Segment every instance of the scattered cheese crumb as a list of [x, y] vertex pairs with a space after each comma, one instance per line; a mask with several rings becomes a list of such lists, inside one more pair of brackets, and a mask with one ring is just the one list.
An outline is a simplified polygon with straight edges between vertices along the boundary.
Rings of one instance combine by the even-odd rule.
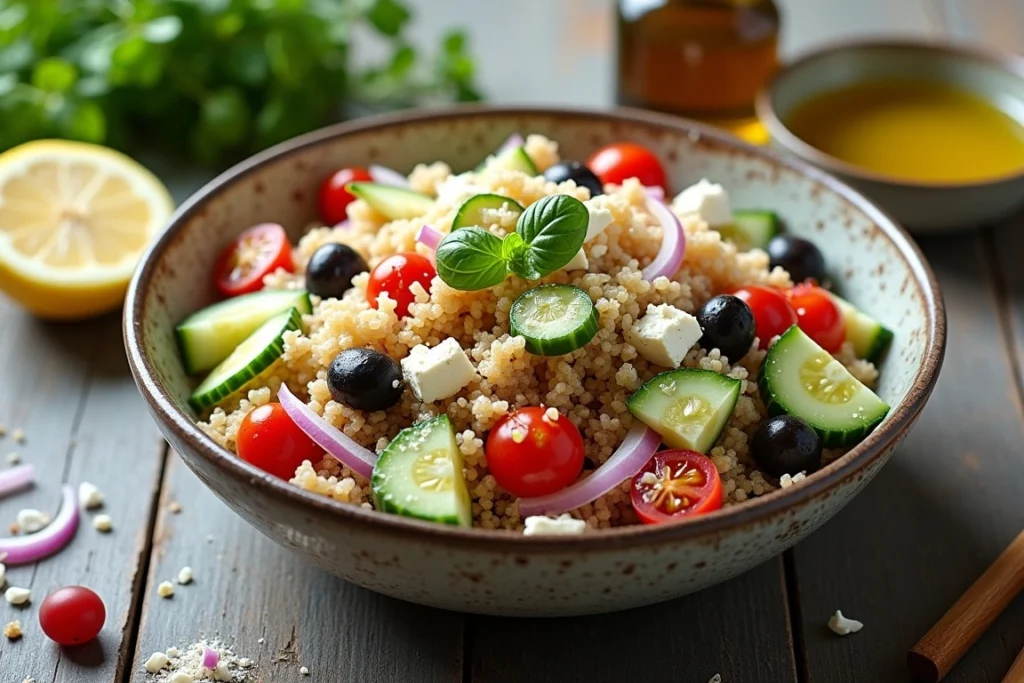
[[181, 512], [182, 508], [181, 504], [176, 501], [172, 501], [168, 507], [172, 513], [177, 514]]
[[304, 666], [300, 667], [299, 671], [301, 675], [307, 676], [311, 673], [310, 672], [308, 668]]
[[[159, 676], [153, 679], [153, 683], [190, 683], [202, 681], [207, 682], [212, 680], [239, 683], [250, 680], [247, 669], [254, 663], [247, 658], [237, 658], [233, 652], [221, 642], [202, 640], [182, 648], [170, 647], [163, 654], [168, 660]], [[212, 671], [202, 665], [204, 651], [207, 647], [216, 651], [219, 656], [218, 664]]]
[[172, 646], [165, 651], [165, 653], [168, 657], [172, 659], [176, 658], [180, 655], [178, 648]]
[[21, 622], [18, 620], [13, 620], [5, 625], [3, 629], [3, 635], [10, 640], [16, 640], [22, 637]]
[[527, 517], [525, 521], [524, 535], [530, 536], [535, 535], [569, 535], [582, 534], [586, 529], [587, 525], [584, 520], [576, 519], [566, 513], [556, 518], [545, 516], [535, 516]]
[[151, 673], [156, 673], [165, 667], [170, 663], [166, 654], [162, 652], [153, 652], [145, 663], [145, 669]]
[[261, 637], [256, 641], [260, 644], [264, 644], [266, 642], [265, 638]]
[[95, 516], [93, 523], [95, 529], [102, 532], [108, 532], [112, 530], [112, 520], [109, 514], [100, 514]]
[[211, 534], [207, 534], [205, 538], [206, 542], [209, 543], [213, 543], [215, 539], [213, 535]]
[[843, 636], [860, 631], [863, 627], [863, 623], [854, 619], [850, 619], [844, 616], [840, 610], [837, 610], [828, 621], [828, 628], [838, 635]]
[[721, 674], [717, 673], [707, 682], [710, 683], [722, 683], [722, 679]]
[[177, 575], [177, 583], [181, 585], [185, 585], [191, 583], [193, 579], [193, 572], [190, 566], [185, 566], [180, 569]]
[[0, 587], [2, 587], [6, 580], [6, 566], [2, 563], [0, 563]]
[[171, 598], [174, 594], [174, 587], [172, 583], [168, 581], [163, 581], [158, 585], [157, 592], [160, 597], [165, 598]]
[[6, 461], [11, 465], [15, 465], [21, 463], [21, 457], [19, 453], [15, 452], [11, 452], [6, 455]]
[[16, 522], [22, 531], [30, 534], [41, 530], [49, 524], [50, 520], [48, 515], [36, 509], [26, 508], [18, 512], [16, 518]]
[[228, 668], [226, 662], [219, 662], [213, 672], [213, 679], [219, 681], [232, 681], [233, 677]]
[[649, 472], [644, 472], [640, 479], [640, 483], [647, 485], [653, 485], [658, 483], [659, 479], [655, 473], [648, 471]]
[[16, 428], [12, 433], [12, 437], [16, 442], [21, 443], [25, 443], [25, 436], [24, 431], [20, 428]]
[[559, 413], [557, 409], [553, 407], [546, 408], [544, 415], [544, 419], [550, 422], [556, 422], [559, 418]]
[[806, 479], [806, 473], [802, 471], [792, 477], [792, 483], [796, 484]]
[[23, 679], [22, 683], [36, 683], [36, 679], [32, 677], [27, 677]]
[[238, 659], [238, 665], [243, 668], [248, 668], [252, 666], [252, 660], [248, 658], [243, 657], [243, 658]]
[[12, 586], [5, 591], [5, 598], [10, 604], [17, 605], [22, 605], [29, 601], [31, 597], [31, 590], [29, 589]]
[[792, 476], [787, 473], [781, 476], [779, 482], [781, 488], [785, 489], [806, 479], [806, 473], [802, 471]]
[[79, 499], [83, 507], [87, 509], [94, 509], [100, 507], [104, 504], [104, 497], [101, 491], [95, 485], [84, 481], [79, 484]]
[[167, 683], [193, 683], [194, 679], [191, 675], [187, 673], [182, 671], [172, 673], [168, 679], [167, 677]]

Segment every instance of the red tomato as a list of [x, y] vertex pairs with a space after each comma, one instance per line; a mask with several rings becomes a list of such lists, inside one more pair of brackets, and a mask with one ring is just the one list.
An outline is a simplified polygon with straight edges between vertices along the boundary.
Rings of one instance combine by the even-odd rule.
[[737, 290], [732, 293], [745, 302], [751, 308], [755, 321], [755, 328], [760, 348], [765, 349], [772, 338], [783, 333], [793, 325], [797, 323], [797, 315], [787, 298], [779, 291], [771, 287], [756, 285], [751, 285]]
[[565, 488], [576, 480], [582, 470], [585, 452], [582, 437], [574, 424], [564, 416], [551, 420], [546, 417], [546, 409], [542, 407], [524, 407], [506, 415], [491, 430], [486, 443], [486, 455], [488, 467], [498, 484], [514, 495], [520, 497], [532, 497], [550, 494]]
[[322, 183], [319, 194], [319, 205], [320, 217], [326, 225], [333, 226], [347, 218], [347, 206], [356, 198], [344, 187], [351, 182], [367, 182], [373, 180], [366, 168], [343, 168], [328, 176]]
[[415, 252], [395, 254], [383, 260], [371, 272], [367, 290], [367, 299], [372, 307], [378, 308], [377, 297], [386, 292], [390, 298], [397, 302], [396, 313], [400, 318], [407, 314], [409, 305], [415, 301], [415, 295], [409, 290], [413, 282], [419, 282], [428, 292], [437, 270], [428, 258]]
[[667, 192], [666, 174], [660, 160], [648, 149], [640, 145], [632, 143], [617, 143], [603, 147], [593, 154], [587, 162], [587, 167], [597, 175], [602, 184], [620, 184], [626, 179], [635, 177], [645, 186], [659, 186]]
[[322, 457], [324, 450], [298, 428], [279, 403], [269, 403], [254, 409], [245, 416], [239, 428], [237, 438], [237, 454], [243, 459], [277, 477], [288, 480], [294, 476], [296, 468], [306, 459], [315, 464]]
[[94, 591], [82, 586], [70, 586], [61, 588], [46, 596], [39, 609], [39, 622], [44, 633], [51, 639], [61, 645], [68, 646], [84, 644], [94, 639], [99, 633], [105, 621], [105, 608], [102, 600]]
[[294, 268], [292, 257], [292, 250], [285, 231], [280, 225], [267, 223], [254, 226], [245, 231], [222, 251], [215, 267], [215, 286], [223, 296], [230, 297], [257, 291], [263, 288], [263, 277], [280, 267], [292, 273]]
[[827, 291], [812, 284], [805, 283], [795, 286], [789, 295], [790, 302], [796, 313], [799, 327], [825, 350], [831, 353], [838, 351], [845, 339], [845, 321], [841, 310]]
[[[722, 506], [723, 497], [721, 479], [713, 462], [707, 457], [697, 452], [688, 450], [666, 450], [656, 454], [633, 480], [631, 486], [631, 503], [642, 522], [650, 524], [675, 520], [717, 510]], [[652, 480], [646, 474], [653, 474], [656, 479]]]

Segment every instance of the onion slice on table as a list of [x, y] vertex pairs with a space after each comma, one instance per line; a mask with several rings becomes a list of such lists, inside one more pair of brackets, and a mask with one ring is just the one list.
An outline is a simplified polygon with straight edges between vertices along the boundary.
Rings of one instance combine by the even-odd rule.
[[5, 470], [0, 471], [0, 498], [5, 496], [29, 485], [34, 480], [34, 467], [30, 464], [25, 464]]
[[363, 447], [318, 415], [290, 391], [283, 382], [278, 393], [278, 398], [283, 408], [299, 429], [330, 454], [351, 470], [367, 479], [371, 477], [377, 457], [373, 452]]
[[434, 252], [437, 248], [444, 235], [435, 229], [428, 225], [423, 225], [417, 233], [416, 240]]
[[28, 535], [9, 538], [0, 538], [0, 556], [6, 555], [6, 564], [17, 565], [31, 563], [55, 553], [68, 544], [75, 534], [79, 520], [78, 500], [74, 488], [66, 484], [61, 487], [62, 500], [60, 509], [54, 519], [41, 531]]
[[662, 441], [661, 435], [639, 421], [635, 421], [622, 443], [612, 456], [589, 476], [560, 491], [540, 497], [518, 499], [521, 518], [542, 514], [561, 514], [592, 502], [628, 479], [634, 477], [655, 454]]
[[219, 661], [219, 653], [215, 650], [204, 644], [202, 654], [202, 666], [213, 671], [217, 666]]
[[646, 280], [653, 280], [661, 276], [671, 278], [677, 273], [682, 263], [685, 252], [686, 241], [685, 234], [681, 223], [664, 202], [649, 195], [646, 202], [648, 210], [661, 223], [663, 231], [662, 244], [658, 253], [652, 262], [642, 270], [642, 277]]
[[393, 186], [403, 188], [409, 188], [410, 184], [407, 178], [400, 173], [390, 168], [381, 165], [371, 164], [368, 169], [371, 178], [375, 183]]
[[512, 149], [518, 148], [524, 145], [525, 141], [523, 137], [518, 133], [512, 133], [507, 139], [498, 149], [495, 153], [495, 156], [499, 156], [504, 153]]

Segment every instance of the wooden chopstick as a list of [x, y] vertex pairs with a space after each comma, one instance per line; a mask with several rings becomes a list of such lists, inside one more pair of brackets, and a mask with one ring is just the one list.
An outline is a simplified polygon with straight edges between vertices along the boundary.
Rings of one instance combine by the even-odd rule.
[[[908, 654], [907, 663], [913, 679], [919, 683], [938, 683], [1024, 587], [1024, 532], [1023, 530], [995, 561], [913, 648]], [[1012, 670], [1024, 667], [1019, 656]], [[1024, 682], [1024, 676], [1009, 680]]]
[[1022, 649], [1011, 666], [1005, 677], [1002, 679], [1002, 683], [1024, 683], [1024, 649]]

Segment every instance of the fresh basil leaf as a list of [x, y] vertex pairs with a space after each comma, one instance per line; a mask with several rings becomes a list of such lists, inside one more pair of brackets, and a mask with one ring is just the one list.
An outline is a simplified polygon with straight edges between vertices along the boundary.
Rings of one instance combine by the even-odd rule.
[[527, 247], [526, 243], [519, 234], [514, 232], [507, 235], [502, 242], [502, 255], [507, 260], [511, 260], [520, 257]]
[[435, 255], [437, 273], [445, 283], [454, 288], [465, 291], [472, 291], [489, 288], [501, 283], [508, 276], [508, 270], [504, 256], [502, 240], [486, 230], [475, 227], [468, 227], [451, 232], [438, 245]]
[[551, 195], [543, 198], [529, 206], [517, 220], [516, 231], [528, 246], [520, 259], [511, 264], [513, 272], [524, 278], [534, 280], [549, 274], [567, 265], [581, 248], [586, 237], [589, 215], [586, 206], [575, 198], [565, 195]]

